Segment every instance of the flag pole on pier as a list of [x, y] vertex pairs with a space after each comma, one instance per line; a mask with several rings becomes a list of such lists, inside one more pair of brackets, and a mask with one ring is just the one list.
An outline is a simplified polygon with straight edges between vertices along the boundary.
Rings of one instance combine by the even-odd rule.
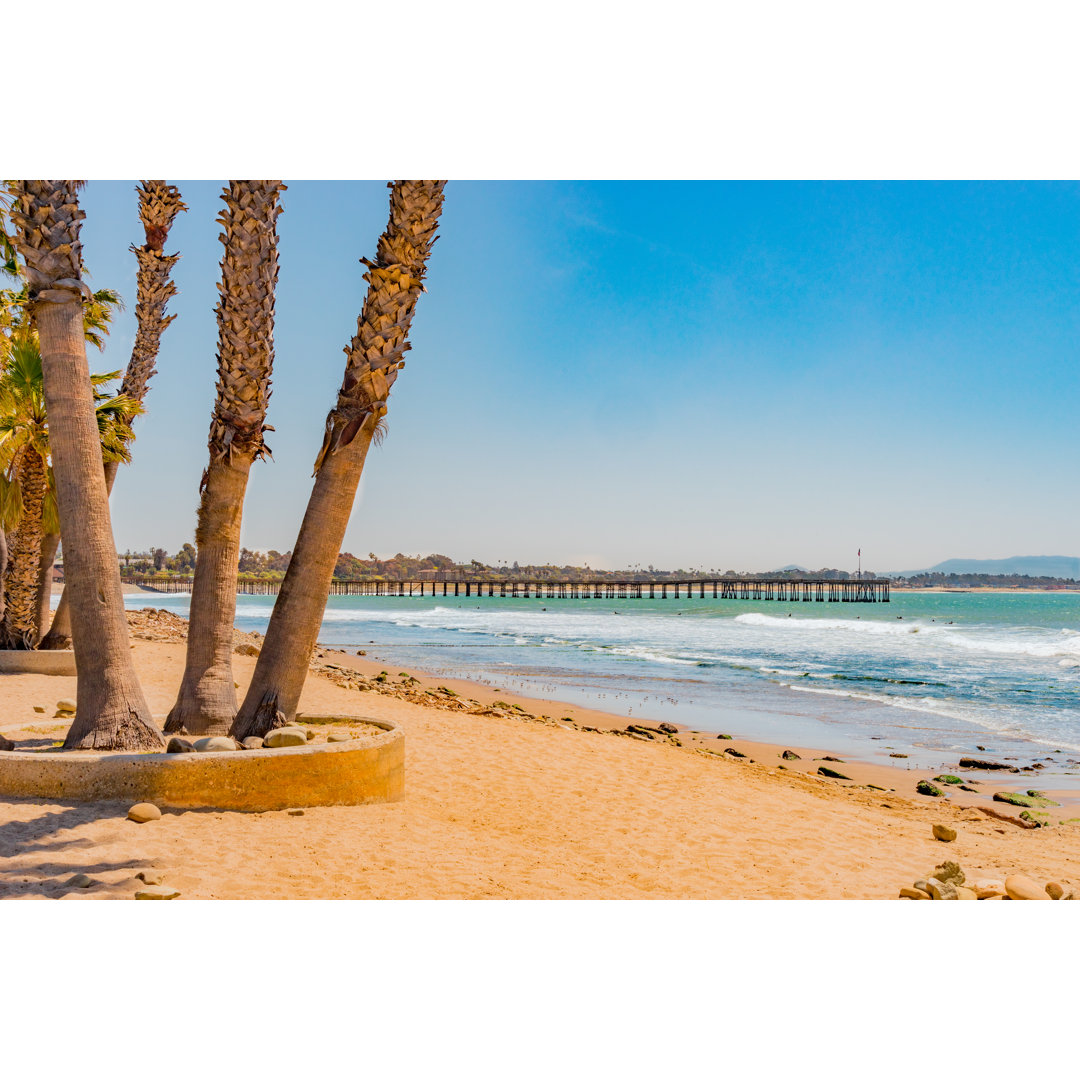
[[858, 550], [858, 576], [861, 580], [861, 546]]

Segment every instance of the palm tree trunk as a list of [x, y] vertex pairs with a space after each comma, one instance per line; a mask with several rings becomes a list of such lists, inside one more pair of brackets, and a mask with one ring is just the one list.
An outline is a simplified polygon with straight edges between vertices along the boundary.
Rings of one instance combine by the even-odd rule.
[[336, 560], [340, 551], [369, 446], [386, 411], [387, 397], [409, 347], [407, 338], [442, 207], [444, 181], [396, 181], [391, 186], [390, 220], [379, 242], [376, 262], [367, 261], [369, 286], [355, 336], [349, 348], [345, 374], [336, 405], [327, 417], [324, 441], [315, 465], [315, 484], [286, 575], [276, 601], [254, 675], [231, 730], [235, 738], [262, 734], [293, 719], [306, 677], [309, 658], [316, 643]]
[[185, 671], [179, 693], [164, 727], [167, 733], [205, 734], [226, 734], [238, 709], [231, 663], [234, 644], [233, 630], [243, 502], [252, 459], [235, 454], [231, 462], [227, 458], [209, 466], [196, 531], [197, 558], [192, 589]]
[[129, 642], [84, 339], [79, 223], [84, 215], [78, 205], [77, 184], [67, 181], [20, 181], [12, 215], [19, 227], [16, 246], [25, 261], [31, 301], [39, 334], [52, 457], [78, 672], [77, 713], [64, 744], [66, 749], [132, 750], [163, 748], [164, 740], [153, 720], [134, 669]]
[[7, 599], [3, 622], [0, 628], [0, 641], [7, 649], [33, 649], [38, 635], [38, 571], [41, 553], [42, 519], [47, 483], [45, 462], [37, 452], [27, 446], [22, 452], [17, 466], [23, 506], [21, 517], [11, 539], [4, 589]]
[[185, 672], [177, 700], [167, 719], [165, 731], [195, 734], [226, 731], [237, 711], [231, 657], [243, 502], [251, 463], [268, 453], [264, 441], [273, 357], [274, 295], [278, 272], [276, 219], [282, 211], [277, 201], [284, 185], [277, 181], [231, 181], [222, 197], [227, 207], [218, 220], [224, 226], [221, 295], [217, 310], [219, 335], [217, 396], [209, 436], [210, 463], [203, 477], [196, 541], [198, 551], [192, 591]]
[[4, 616], [6, 603], [4, 593], [3, 583], [8, 561], [8, 551], [6, 535], [4, 530], [0, 527], [0, 621]]
[[45, 533], [41, 539], [38, 575], [37, 596], [36, 639], [39, 642], [49, 625], [53, 576], [52, 570], [60, 538], [57, 533]]
[[[177, 214], [187, 209], [177, 188], [158, 180], [148, 180], [137, 189], [146, 242], [143, 247], [130, 246], [138, 261], [136, 314], [137, 320], [136, 337], [121, 388], [122, 393], [142, 403], [147, 392], [149, 379], [154, 375], [161, 336], [176, 316], [165, 314], [169, 300], [178, 292], [169, 275], [180, 255], [165, 255], [163, 250], [171, 225]], [[71, 647], [71, 626], [66, 587], [62, 594], [49, 631], [39, 645], [39, 649], [67, 649]], [[119, 466], [119, 461], [107, 461], [105, 467], [107, 488], [110, 496]]]

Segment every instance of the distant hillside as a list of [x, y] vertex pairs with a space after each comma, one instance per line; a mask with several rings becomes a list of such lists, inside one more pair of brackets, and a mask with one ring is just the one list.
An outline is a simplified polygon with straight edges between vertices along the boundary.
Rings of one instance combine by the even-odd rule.
[[928, 569], [888, 573], [892, 577], [909, 577], [931, 573], [955, 574], [1018, 575], [1018, 576], [1080, 579], [1080, 558], [1063, 556], [1018, 556], [1005, 559], [948, 559]]

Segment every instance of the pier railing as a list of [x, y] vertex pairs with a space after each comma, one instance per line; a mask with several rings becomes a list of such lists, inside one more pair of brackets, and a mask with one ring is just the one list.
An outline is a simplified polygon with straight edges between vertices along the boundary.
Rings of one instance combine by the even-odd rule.
[[[457, 580], [333, 580], [328, 595], [420, 597], [427, 596], [531, 598], [546, 599], [601, 599], [606, 600], [708, 598], [734, 600], [761, 600], [872, 603], [890, 601], [890, 579], [793, 579], [717, 577], [683, 579], [564, 582], [521, 579], [497, 581], [461, 579]], [[190, 593], [193, 578], [137, 577], [127, 579], [144, 588], [163, 593]], [[247, 595], [276, 595], [280, 589], [281, 580], [240, 579], [237, 584], [237, 593]]]

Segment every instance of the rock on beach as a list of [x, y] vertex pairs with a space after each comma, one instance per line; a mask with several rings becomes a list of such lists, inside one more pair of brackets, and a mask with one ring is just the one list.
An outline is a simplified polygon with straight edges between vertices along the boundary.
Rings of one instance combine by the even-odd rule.
[[145, 823], [160, 819], [162, 815], [160, 809], [152, 803], [140, 803], [132, 806], [129, 810], [127, 815], [128, 819], [138, 823]]
[[944, 842], [952, 842], [956, 840], [957, 836], [956, 830], [944, 824], [934, 824], [932, 827], [932, 832], [935, 839]]
[[1030, 878], [1024, 875], [1013, 875], [1005, 879], [1005, 888], [1009, 897], [1014, 900], [1051, 900], [1045, 890]]

